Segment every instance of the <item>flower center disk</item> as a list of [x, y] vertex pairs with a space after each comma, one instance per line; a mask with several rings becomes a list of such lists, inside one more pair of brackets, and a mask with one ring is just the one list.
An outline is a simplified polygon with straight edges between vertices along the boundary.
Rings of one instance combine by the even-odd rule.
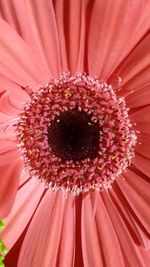
[[93, 159], [97, 156], [99, 148], [99, 136], [100, 128], [98, 123], [93, 123], [90, 115], [83, 111], [79, 111], [77, 108], [72, 110], [66, 111], [60, 114], [61, 115], [56, 117], [48, 129], [48, 142], [53, 153], [64, 161], [67, 160], [73, 160], [74, 162], [83, 160], [87, 158]]
[[70, 191], [77, 196], [80, 192], [85, 191], [108, 189], [117, 176], [129, 165], [134, 154], [134, 147], [136, 143], [136, 136], [128, 116], [128, 109], [123, 98], [117, 98], [112, 87], [106, 83], [90, 76], [83, 74], [72, 76], [68, 73], [63, 73], [60, 79], [51, 79], [47, 84], [40, 86], [35, 94], [31, 94], [31, 99], [25, 106], [23, 111], [19, 116], [20, 120], [17, 125], [17, 140], [20, 148], [24, 156], [25, 164], [32, 175], [45, 182], [46, 187], [50, 187], [54, 190], [61, 189], [66, 191]]

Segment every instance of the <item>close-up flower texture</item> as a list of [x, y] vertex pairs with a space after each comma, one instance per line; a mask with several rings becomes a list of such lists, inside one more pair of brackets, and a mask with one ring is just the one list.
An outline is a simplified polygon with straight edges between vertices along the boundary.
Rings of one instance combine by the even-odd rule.
[[0, 267], [148, 267], [150, 263], [150, 152], [150, 0], [0, 0]]

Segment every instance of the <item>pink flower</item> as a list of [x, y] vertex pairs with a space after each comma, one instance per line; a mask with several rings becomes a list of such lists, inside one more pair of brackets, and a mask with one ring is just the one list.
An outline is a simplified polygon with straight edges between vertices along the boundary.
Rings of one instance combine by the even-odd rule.
[[149, 258], [148, 251], [150, 247], [149, 235], [150, 225], [149, 205], [150, 201], [149, 188], [150, 166], [150, 121], [149, 117], [150, 107], [150, 25], [149, 20], [150, 2], [142, 0], [124, 1], [119, 0], [69, 1], [53, 0], [21, 1], [0, 0], [0, 163], [1, 180], [0, 195], [0, 217], [4, 219], [5, 227], [1, 236], [3, 241], [9, 250], [5, 262], [7, 267], [15, 266], [22, 267], [83, 267], [99, 266], [116, 267], [135, 266], [144, 267], [148, 266]]

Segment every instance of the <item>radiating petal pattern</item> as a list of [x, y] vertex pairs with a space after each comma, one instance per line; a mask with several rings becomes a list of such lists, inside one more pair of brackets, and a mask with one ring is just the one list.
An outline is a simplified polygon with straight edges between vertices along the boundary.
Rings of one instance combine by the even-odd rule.
[[[149, 65], [150, 59], [150, 49], [149, 45], [150, 39], [150, 31], [149, 33], [145, 35], [142, 39], [134, 48], [130, 53], [120, 65], [116, 71], [115, 69], [115, 74], [121, 77], [122, 81], [121, 86], [122, 86], [122, 90], [120, 92], [123, 96], [128, 95], [126, 99], [128, 105], [128, 101], [130, 101], [130, 94], [132, 98], [140, 89], [141, 89], [149, 85], [150, 85], [149, 77], [150, 67], [150, 63]], [[136, 100], [135, 98], [135, 102], [136, 104]], [[150, 29], [150, 24], [149, 27]]]
[[[43, 265], [43, 267], [52, 266], [52, 267], [56, 266], [57, 260], [58, 253], [62, 253], [58, 250], [62, 249], [66, 250], [65, 247], [60, 247], [62, 242], [67, 242], [63, 238], [63, 234], [62, 229], [64, 217], [68, 210], [68, 205], [70, 206], [73, 200], [67, 202], [67, 198], [66, 200], [63, 192], [54, 193], [49, 190], [46, 194], [42, 201], [33, 218], [30, 226], [24, 241], [19, 258], [18, 267]], [[65, 256], [67, 267], [69, 267], [68, 263], [73, 262], [73, 250], [74, 252], [73, 243], [73, 239], [69, 248], [70, 252], [67, 260], [65, 254], [62, 256]], [[70, 210], [70, 224], [74, 216], [73, 205]], [[74, 226], [69, 230], [74, 232]], [[57, 266], [61, 266], [62, 263], [60, 262]], [[28, 245], [32, 243], [32, 248]], [[62, 266], [66, 266], [64, 261]], [[71, 237], [69, 238], [73, 238], [73, 234]], [[23, 256], [26, 254], [26, 257]]]
[[19, 190], [18, 191], [13, 207], [10, 213], [9, 214], [5, 219], [6, 226], [2, 234], [2, 237], [6, 244], [9, 248], [10, 250], [24, 230], [26, 226], [29, 222], [36, 208], [44, 190], [44, 186], [41, 185], [43, 184], [36, 184], [36, 179], [32, 179]]
[[139, 136], [138, 140], [139, 142], [136, 146], [135, 151], [139, 153], [145, 157], [150, 159], [150, 152], [149, 148], [150, 140], [150, 135], [146, 133], [141, 133]]
[[[8, 0], [4, 1], [2, 0], [0, 5], [2, 12], [2, 17], [12, 25], [31, 48], [39, 62], [42, 65], [45, 72], [49, 76], [55, 76], [59, 74], [60, 68], [60, 58], [58, 37], [56, 21], [54, 12], [52, 2], [47, 0], [37, 0], [34, 4], [32, 0], [28, 1], [24, 1], [14, 0], [13, 4]], [[14, 14], [11, 18], [7, 10], [11, 10]]]
[[[146, 85], [148, 86], [145, 86], [138, 90], [136, 90], [132, 93], [127, 96], [129, 97], [126, 97], [126, 101], [127, 105], [131, 108], [135, 108], [148, 105], [149, 103], [150, 105], [150, 85]], [[149, 72], [148, 70], [147, 74]], [[129, 87], [130, 89], [130, 84]], [[136, 86], [135, 89], [137, 88]]]
[[[20, 87], [20, 86], [6, 77], [4, 75], [0, 74], [0, 94], [6, 92], [7, 92], [8, 95], [11, 102], [13, 106], [14, 107], [18, 109], [17, 113], [18, 112], [21, 110], [24, 103], [29, 100], [29, 95], [25, 89], [25, 88]], [[3, 109], [4, 113], [8, 110], [6, 109], [4, 109], [6, 107], [4, 106]], [[2, 108], [0, 105], [0, 111], [2, 111], [1, 108]], [[12, 115], [14, 114], [10, 114], [8, 115]]]
[[90, 195], [86, 195], [83, 197], [82, 210], [82, 239], [83, 259], [84, 265], [85, 267], [89, 267], [92, 265], [103, 266], [103, 259], [102, 252], [102, 248], [100, 244], [98, 228], [94, 217], [93, 216], [93, 212], [92, 205], [90, 197]]
[[[147, 249], [147, 247], [148, 249], [150, 244], [149, 235], [145, 228], [142, 225], [135, 212], [130, 205], [130, 204], [125, 197], [122, 191], [121, 190], [121, 186], [119, 186], [116, 182], [113, 186], [113, 187], [110, 192], [110, 197], [122, 218], [125, 222], [128, 230], [134, 242], [139, 246], [141, 246]], [[125, 182], [125, 178], [122, 178], [122, 182]]]
[[[147, 231], [148, 232], [150, 232], [150, 227], [149, 223], [150, 219], [149, 209], [150, 197], [148, 183], [132, 171], [131, 170], [127, 170], [127, 172], [123, 174], [123, 176], [125, 180], [123, 180], [119, 177], [117, 181], [118, 184], [125, 197], [135, 213], [139, 220], [143, 225]], [[142, 214], [141, 212], [142, 209]]]
[[133, 160], [133, 165], [142, 172], [150, 178], [150, 168], [149, 159], [144, 157], [145, 156], [139, 155], [141, 154], [136, 153], [136, 156]]
[[139, 250], [138, 251], [138, 247], [136, 244], [132, 239], [130, 234], [128, 230], [125, 222], [121, 217], [121, 216], [113, 204], [113, 203], [108, 195], [104, 192], [103, 196], [104, 202], [106, 206], [107, 210], [113, 225], [120, 244], [125, 263], [128, 266], [135, 266], [144, 267], [146, 266], [145, 262], [146, 263]]
[[12, 101], [11, 101], [8, 93], [6, 92], [5, 92], [1, 95], [0, 100], [0, 106], [1, 112], [5, 113], [9, 115], [17, 115], [18, 112], [19, 114], [19, 110], [15, 107], [17, 106], [13, 105]]
[[[29, 47], [18, 35], [4, 20], [0, 19], [0, 72], [21, 85], [27, 86], [30, 85], [35, 86], [47, 80], [48, 79], [48, 75], [44, 72], [40, 63], [40, 61], [39, 63]], [[12, 42], [13, 39], [13, 44]]]
[[0, 171], [1, 175], [0, 180], [1, 180], [0, 193], [0, 217], [6, 217], [8, 213], [9, 213], [15, 198], [17, 191], [17, 187], [19, 183], [19, 179], [21, 174], [23, 162], [19, 159], [17, 160], [16, 160], [11, 163], [9, 161], [9, 166], [6, 162], [6, 165], [0, 166]]
[[[84, 266], [92, 266], [90, 265], [99, 266], [125, 266], [124, 263], [120, 246], [113, 226], [109, 217], [105, 206], [103, 202], [99, 193], [95, 193], [90, 196], [89, 194], [83, 198], [83, 209], [82, 228], [83, 256], [84, 262]], [[95, 202], [95, 198], [97, 198], [96, 209], [95, 216], [93, 213], [93, 207]], [[113, 246], [113, 251], [112, 249]]]
[[95, 75], [100, 76], [105, 79], [107, 79], [117, 67], [130, 52], [140, 40], [150, 27], [148, 17], [149, 16], [150, 4], [148, 1], [125, 1], [123, 2], [119, 0], [115, 1], [115, 5], [111, 0], [107, 1], [107, 5], [104, 1], [97, 0], [92, 2], [91, 8], [89, 26], [88, 52], [89, 60], [89, 70], [91, 74]]
[[[65, 36], [64, 44], [66, 51], [68, 62], [68, 67], [70, 71], [74, 73], [77, 67], [79, 50], [80, 50], [80, 41], [81, 29], [82, 9], [82, 1], [79, 0], [75, 1], [70, 1], [68, 0], [63, 2], [66, 4], [63, 7], [61, 1], [54, 1], [54, 5], [56, 10], [56, 17], [59, 31]], [[63, 30], [62, 28], [63, 25]]]
[[[149, 186], [150, 180], [150, 22], [149, 18], [150, 10], [150, 0], [140, 0], [115, 1], [93, 0], [73, 1], [67, 0], [0, 0], [0, 182], [0, 218], [4, 217], [5, 227], [1, 236], [7, 247], [11, 250], [6, 257], [6, 267], [40, 267], [149, 267], [150, 231], [150, 214], [149, 210], [150, 202]], [[34, 167], [31, 173], [28, 168], [17, 145], [18, 140], [16, 135], [15, 126], [21, 117], [20, 113], [28, 107], [27, 102], [31, 100], [34, 92], [37, 97], [40, 86], [45, 89], [52, 77], [58, 79], [61, 73], [68, 71], [74, 76], [80, 73], [86, 73], [94, 80], [95, 76], [111, 85], [118, 99], [123, 97], [129, 110], [128, 114], [137, 138], [137, 142], [134, 148], [135, 156], [129, 166], [113, 181], [112, 185], [100, 192], [96, 191], [84, 192], [75, 197], [71, 192], [61, 190], [55, 192], [41, 181], [41, 176], [35, 177]], [[28, 153], [34, 152], [35, 159], [34, 163], [38, 165], [36, 146], [32, 146], [36, 149], [32, 151], [28, 147], [24, 147]], [[40, 141], [40, 134], [35, 127], [34, 132], [42, 151], [44, 145]], [[25, 138], [27, 144], [35, 145], [26, 133]], [[101, 155], [103, 161], [106, 161], [105, 148]], [[64, 101], [73, 95], [64, 94]], [[51, 181], [55, 181], [56, 169], [54, 168], [54, 176]], [[37, 112], [33, 107], [32, 117]], [[30, 112], [25, 121], [29, 122]], [[63, 167], [60, 173], [63, 177], [64, 172]], [[89, 101], [84, 96], [85, 104]], [[45, 161], [45, 154], [40, 154]], [[120, 146], [115, 139], [115, 145]], [[99, 171], [93, 168], [91, 172]], [[86, 177], [76, 177], [79, 180]], [[63, 91], [67, 87], [63, 84]], [[44, 103], [47, 103], [48, 99], [44, 99]], [[112, 127], [112, 133], [116, 132]], [[115, 156], [111, 155], [116, 160]]]
[[131, 113], [130, 117], [132, 122], [136, 123], [136, 127], [135, 128], [142, 133], [146, 133], [150, 134], [150, 122], [149, 118], [150, 110], [150, 105], [147, 105], [141, 108], [136, 110], [135, 112]]

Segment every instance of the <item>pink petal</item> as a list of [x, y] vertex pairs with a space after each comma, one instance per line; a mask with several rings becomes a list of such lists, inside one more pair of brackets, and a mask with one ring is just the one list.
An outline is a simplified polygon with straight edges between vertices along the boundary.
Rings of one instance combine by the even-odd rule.
[[[150, 85], [147, 86], [142, 88], [138, 90], [136, 90], [128, 96], [125, 100], [128, 107], [131, 108], [139, 107], [150, 104]], [[143, 76], [143, 80], [145, 80], [144, 75]]]
[[14, 143], [11, 139], [9, 140], [5, 140], [5, 139], [0, 141], [0, 166], [6, 165], [10, 163], [10, 164], [12, 163], [12, 159], [16, 159], [20, 157], [21, 155], [20, 151], [18, 150], [15, 141]]
[[19, 27], [18, 22], [16, 18], [16, 14], [14, 8], [12, 4], [13, 3], [8, 0], [3, 0], [1, 1], [0, 2], [0, 16], [5, 20], [12, 26], [13, 26], [16, 31], [19, 31]]
[[44, 188], [43, 184], [36, 184], [36, 179], [32, 179], [27, 183], [19, 190], [18, 190], [14, 204], [11, 211], [7, 217], [5, 219], [5, 228], [2, 233], [2, 238], [9, 249], [14, 245], [17, 240], [24, 230], [31, 218], [36, 208], [44, 190]]
[[0, 131], [0, 142], [3, 140], [7, 140], [5, 139], [10, 140], [16, 141], [15, 140], [15, 136], [13, 139], [12, 134], [12, 132], [6, 132], [6, 133], [2, 131], [1, 133]]
[[67, 1], [66, 4], [67, 2], [69, 3], [65, 5], [64, 10], [65, 21], [64, 22], [64, 29], [66, 38], [66, 42], [67, 56], [68, 60], [69, 70], [73, 73], [76, 71], [78, 58], [80, 46], [81, 30], [82, 12], [82, 1], [78, 0], [74, 1]]
[[2, 154], [0, 154], [0, 167], [3, 167], [1, 166], [11, 164], [12, 160], [12, 159], [16, 159], [20, 157], [20, 152], [18, 150], [14, 149], [15, 150], [9, 150]]
[[0, 155], [1, 155], [8, 152], [9, 151], [17, 149], [16, 143], [11, 140], [2, 140], [4, 141], [0, 141]]
[[135, 158], [133, 158], [132, 163], [136, 168], [149, 177], [150, 177], [150, 163], [149, 159], [148, 159], [141, 155], [137, 153], [136, 154]]
[[19, 189], [21, 187], [30, 180], [31, 176], [28, 170], [24, 168], [21, 174], [19, 184]]
[[120, 188], [131, 207], [138, 218], [148, 232], [150, 231], [150, 224], [149, 226], [150, 216], [149, 209], [150, 197], [148, 183], [143, 179], [132, 171], [128, 169], [122, 176], [125, 180], [122, 180], [121, 177], [118, 177], [117, 182]]
[[136, 123], [136, 127], [135, 125], [136, 130], [140, 131], [142, 133], [150, 133], [150, 116], [149, 118], [150, 110], [150, 106], [146, 106], [146, 107], [141, 108], [134, 112], [130, 114], [130, 118], [133, 123]]
[[1, 179], [0, 194], [0, 217], [6, 217], [7, 215], [10, 211], [16, 195], [17, 189], [19, 182], [20, 175], [23, 167], [23, 163], [20, 159], [16, 160], [12, 163], [9, 165], [0, 166]]
[[92, 203], [90, 198], [90, 194], [86, 194], [83, 196], [82, 205], [82, 216], [81, 220], [82, 226], [81, 224], [82, 244], [82, 249], [84, 266], [86, 267], [97, 266], [103, 266], [103, 259], [101, 247], [99, 237], [99, 230], [96, 224], [96, 222], [94, 218], [93, 217], [93, 210]]
[[48, 80], [48, 77], [44, 71], [43, 72], [42, 65], [36, 59], [33, 55], [32, 51], [24, 42], [19, 36], [6, 22], [1, 19], [0, 20], [0, 56], [1, 60], [0, 65], [0, 72], [8, 77], [12, 80], [22, 85], [26, 86], [28, 85], [35, 86], [40, 83], [44, 82]]
[[145, 157], [149, 158], [150, 160], [150, 151], [149, 147], [150, 141], [150, 134], [145, 133], [141, 133], [138, 138], [138, 142], [136, 146], [135, 147], [135, 151], [144, 156]]
[[68, 194], [65, 205], [66, 205], [64, 212], [64, 217], [62, 231], [60, 239], [59, 250], [58, 250], [57, 265], [63, 267], [69, 267], [74, 265], [75, 243], [75, 199], [73, 195], [72, 194]]
[[67, 50], [66, 45], [65, 31], [64, 18], [65, 14], [64, 16], [65, 9], [66, 9], [64, 5], [64, 1], [56, 0], [54, 1], [53, 2], [55, 12], [56, 20], [56, 21], [58, 29], [59, 43], [60, 47], [60, 51], [61, 69], [65, 71], [69, 69], [68, 66]]
[[75, 230], [75, 253], [74, 266], [83, 266], [83, 261], [82, 244], [81, 238], [82, 226], [81, 222], [82, 214], [82, 194], [81, 194], [76, 198], [75, 199]]
[[8, 93], [9, 97], [10, 98], [12, 103], [16, 108], [21, 109], [22, 109], [24, 103], [29, 100], [29, 96], [28, 93], [15, 83], [1, 74], [0, 75], [0, 84], [1, 86], [0, 91], [4, 92], [6, 91]]
[[136, 92], [141, 89], [149, 85], [150, 83], [149, 78], [150, 66], [149, 61], [150, 63], [150, 49], [149, 45], [150, 41], [150, 33], [149, 33], [145, 35], [145, 36], [137, 45], [129, 55], [122, 63], [115, 72], [116, 75], [120, 76], [122, 80], [122, 84], [121, 85], [122, 89], [119, 93], [123, 95], [128, 95], [127, 99], [126, 100], [130, 102], [130, 98], [134, 97], [134, 93], [136, 97]]
[[18, 258], [22, 243], [26, 233], [27, 227], [26, 228], [23, 232], [19, 238], [13, 246], [9, 251], [8, 254], [6, 254], [4, 262], [5, 266], [7, 266], [12, 267], [17, 266]]
[[136, 243], [143, 246], [145, 249], [149, 248], [150, 244], [149, 235], [147, 231], [145, 229], [141, 224], [141, 223], [132, 209], [130, 205], [126, 199], [117, 183], [114, 183], [110, 191], [110, 197], [121, 216], [123, 220], [124, 220], [129, 231], [135, 243]]
[[5, 92], [1, 95], [0, 100], [0, 108], [1, 112], [5, 113], [9, 115], [16, 115], [20, 112], [19, 111], [15, 105], [13, 105], [12, 101], [11, 101], [8, 93], [6, 92]]
[[135, 46], [144, 35], [149, 28], [149, 19], [150, 5], [149, 1], [145, 2], [139, 0], [135, 2], [136, 1], [122, 1], [118, 0], [114, 2], [115, 1], [108, 0], [107, 3], [104, 1], [95, 0], [91, 5], [90, 10], [89, 23], [88, 36], [89, 34], [88, 43], [89, 71], [90, 74], [99, 76], [106, 80], [111, 74]]
[[[46, 62], [44, 62], [45, 59], [43, 58], [42, 60], [42, 52], [38, 48], [38, 46], [36, 50], [36, 46], [40, 45], [40, 43], [38, 41], [36, 44], [36, 35], [34, 31], [33, 31], [31, 27], [31, 23], [30, 19], [28, 15], [28, 12], [25, 1], [16, 1], [18, 0], [13, 1], [13, 3], [8, 0], [2, 0], [0, 3], [0, 9], [1, 17], [11, 25], [15, 30], [32, 48], [36, 54], [36, 57], [40, 63], [41, 61], [44, 69], [44, 66], [47, 73], [49, 73], [48, 67]], [[22, 17], [22, 13], [26, 14], [25, 16], [23, 15]], [[16, 18], [17, 15], [17, 20]], [[35, 38], [34, 36], [35, 34]]]
[[56, 7], [56, 17], [58, 22], [58, 26], [60, 26], [60, 20], [62, 23], [62, 15], [61, 18], [58, 14], [58, 12], [63, 12], [63, 30], [61, 27], [61, 34], [63, 33], [65, 37], [66, 55], [67, 53], [68, 64], [69, 70], [73, 73], [76, 71], [78, 58], [80, 46], [81, 23], [82, 9], [82, 1], [78, 0], [74, 1], [68, 1], [68, 0], [64, 2], [63, 10], [61, 6], [62, 5], [61, 1], [56, 1], [55, 5]]
[[110, 198], [109, 196], [110, 195], [105, 192], [102, 193], [104, 201], [104, 202], [106, 206], [107, 210], [113, 225], [117, 236], [119, 241], [122, 252], [122, 254], [124, 258], [124, 265], [127, 266], [136, 266], [145, 267], [145, 260], [142, 256], [139, 250], [138, 251], [138, 247], [136, 244], [132, 239], [129, 231], [124, 220], [122, 219], [120, 214], [117, 210]]
[[[124, 266], [124, 262], [122, 253], [118, 239], [112, 223], [109, 216], [106, 208], [100, 194], [98, 193], [94, 193], [97, 194], [98, 199], [97, 203], [97, 207], [95, 216], [95, 220], [97, 225], [97, 227], [99, 234], [99, 238], [101, 246], [103, 256], [104, 266], [112, 267], [114, 266], [119, 267]], [[93, 197], [95, 195], [92, 195], [92, 199]], [[113, 246], [113, 251], [112, 249]]]
[[14, 116], [13, 115], [9, 116], [11, 115], [8, 116], [8, 115], [1, 112], [0, 113], [0, 125], [1, 125], [5, 122], [7, 122], [13, 118]]
[[[18, 267], [30, 266], [34, 267], [41, 266], [45, 267], [49, 266], [53, 267], [56, 266], [58, 254], [59, 246], [61, 242], [61, 238], [63, 222], [65, 214], [65, 208], [68, 203], [64, 196], [64, 192], [60, 191], [55, 193], [50, 190], [46, 194], [40, 204], [32, 220], [23, 243], [18, 262]], [[73, 209], [70, 209], [70, 219], [72, 222], [72, 213]], [[68, 257], [72, 256], [72, 251], [70, 256], [68, 253]], [[61, 266], [65, 266], [65, 263], [63, 261], [63, 265]], [[69, 205], [70, 207], [70, 202]]]
[[[88, 1], [81, 1], [81, 11], [80, 26], [80, 30], [79, 45], [79, 49], [77, 58], [78, 60], [77, 62], [76, 73], [82, 73], [83, 71], [88, 72], [88, 67], [86, 53], [85, 53], [87, 49], [88, 45], [88, 43], [86, 39], [86, 12], [88, 5]], [[88, 18], [88, 15], [87, 16]]]
[[[11, 145], [12, 148], [15, 149], [17, 148], [16, 141], [15, 133], [15, 129], [14, 124], [16, 124], [18, 120], [18, 118], [13, 116], [14, 115], [8, 115], [4, 113], [0, 112], [0, 143], [2, 140], [7, 141], [11, 141], [12, 142]], [[6, 144], [7, 148], [10, 144], [10, 142]], [[6, 112], [7, 114], [7, 111]]]
[[148, 251], [144, 249], [142, 248], [144, 247], [140, 247], [138, 248], [144, 259], [145, 265], [145, 266], [149, 266], [150, 258], [150, 253], [148, 253]]
[[[55, 17], [52, 1], [44, 0], [41, 5], [41, 0], [34, 1], [30, 0], [31, 1], [25, 1], [15, 0], [13, 3], [13, 9], [15, 10], [19, 26], [19, 30], [22, 37], [28, 44], [32, 49], [38, 60], [43, 67], [48, 76], [55, 76], [55, 77], [59, 74], [60, 68], [60, 58], [59, 47], [57, 27]], [[2, 6], [9, 5], [10, 10], [12, 4], [3, 2]]]
[[16, 137], [14, 132], [14, 128], [13, 127], [9, 127], [9, 123], [8, 121], [6, 126], [5, 123], [2, 127], [0, 124], [0, 147], [1, 145], [0, 152], [0, 156], [1, 160], [0, 161], [0, 166], [3, 160], [3, 154], [7, 153], [5, 152], [15, 151], [16, 155], [18, 155], [19, 158], [22, 155], [17, 150]]

